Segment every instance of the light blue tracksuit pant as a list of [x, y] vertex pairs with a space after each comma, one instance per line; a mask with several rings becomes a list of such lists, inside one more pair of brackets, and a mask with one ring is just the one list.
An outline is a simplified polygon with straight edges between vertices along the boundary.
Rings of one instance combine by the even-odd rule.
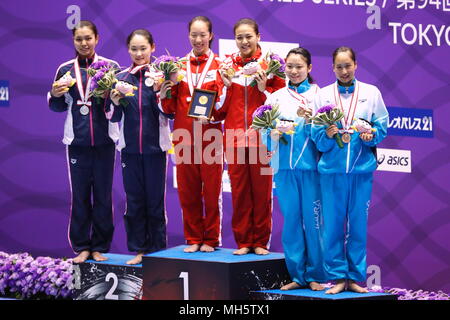
[[317, 171], [297, 170], [299, 169], [287, 170], [280, 169], [274, 176], [278, 200], [284, 219], [284, 223], [282, 233], [282, 242], [285, 254], [286, 265], [292, 280], [301, 285], [305, 285], [312, 281], [323, 282], [325, 278], [323, 267], [321, 236], [322, 219], [321, 214], [321, 202], [319, 182], [319, 176]]
[[327, 276], [327, 280], [348, 279], [356, 281], [364, 281], [366, 278], [366, 253], [367, 231], [368, 211], [370, 203], [373, 175], [372, 173], [352, 174], [342, 174], [320, 174], [320, 186], [322, 195], [323, 217], [323, 237], [324, 265]]

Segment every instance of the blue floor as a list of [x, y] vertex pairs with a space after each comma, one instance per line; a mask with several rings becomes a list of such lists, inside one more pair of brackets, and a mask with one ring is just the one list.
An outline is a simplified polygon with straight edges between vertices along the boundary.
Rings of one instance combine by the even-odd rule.
[[345, 291], [335, 295], [329, 294], [325, 294], [325, 290], [321, 291], [315, 291], [308, 289], [296, 289], [292, 290], [285, 291], [281, 290], [272, 290], [258, 291], [258, 292], [274, 294], [283, 295], [305, 297], [317, 299], [327, 299], [331, 300], [350, 299], [366, 298], [386, 296], [392, 296], [392, 294], [384, 293], [379, 293], [371, 292], [363, 294], [349, 291]]
[[188, 246], [186, 245], [183, 245], [171, 248], [161, 251], [145, 255], [148, 257], [156, 257], [174, 259], [194, 260], [201, 261], [217, 262], [226, 263], [236, 263], [257, 261], [270, 260], [280, 259], [284, 259], [284, 254], [280, 253], [270, 253], [267, 255], [258, 255], [251, 253], [244, 255], [233, 255], [233, 251], [237, 249], [218, 248], [213, 252], [202, 252], [198, 251], [193, 253], [186, 253], [182, 250]]

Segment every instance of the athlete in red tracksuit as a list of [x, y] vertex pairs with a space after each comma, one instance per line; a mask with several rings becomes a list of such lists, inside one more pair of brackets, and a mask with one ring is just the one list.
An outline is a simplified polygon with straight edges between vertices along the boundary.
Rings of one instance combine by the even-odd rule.
[[269, 94], [285, 86], [285, 80], [272, 75], [266, 76], [265, 72], [261, 71], [256, 75], [257, 85], [251, 88], [252, 77], [243, 76], [243, 68], [247, 63], [261, 60], [261, 50], [258, 44], [259, 38], [258, 26], [252, 19], [241, 19], [235, 26], [235, 36], [239, 52], [227, 57], [223, 64], [229, 69], [234, 68], [234, 76], [223, 79], [227, 85], [231, 85], [227, 90], [227, 95], [223, 107], [219, 109], [218, 120], [224, 118], [226, 156], [231, 184], [233, 208], [232, 229], [239, 249], [233, 254], [245, 254], [253, 250], [257, 254], [267, 254], [269, 245], [272, 225], [272, 176], [268, 162], [266, 147], [261, 143], [259, 135], [256, 131], [250, 128], [254, 111], [263, 104]]
[[[175, 148], [178, 191], [183, 217], [185, 239], [190, 246], [185, 248], [184, 252], [194, 252], [200, 250], [208, 253], [221, 244], [221, 218], [222, 214], [221, 197], [223, 163], [222, 128], [221, 122], [212, 122], [187, 116], [194, 88], [216, 91], [217, 95], [216, 101], [220, 106], [225, 98], [225, 93], [220, 75], [217, 71], [221, 63], [218, 57], [209, 48], [212, 37], [211, 23], [207, 17], [195, 17], [189, 24], [189, 37], [193, 49], [186, 57], [187, 61], [181, 72], [185, 76], [178, 84], [174, 85], [168, 81], [162, 85], [160, 106], [163, 112], [175, 115], [173, 137]], [[213, 142], [216, 149], [211, 153], [204, 149]], [[166, 99], [166, 92], [172, 85], [172, 99]], [[212, 114], [213, 118], [216, 112], [214, 107]], [[208, 135], [215, 136], [210, 141]]]

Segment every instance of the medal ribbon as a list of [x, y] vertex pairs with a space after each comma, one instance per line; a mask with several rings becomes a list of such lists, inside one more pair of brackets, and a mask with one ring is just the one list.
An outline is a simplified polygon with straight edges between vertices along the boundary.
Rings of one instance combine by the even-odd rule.
[[[349, 128], [353, 120], [353, 119], [356, 109], [358, 101], [359, 91], [359, 85], [358, 81], [355, 85], [355, 89], [352, 95], [349, 108], [347, 114], [348, 115], [345, 115], [345, 111], [343, 107], [343, 102], [342, 104], [341, 96], [338, 89], [337, 82], [334, 85], [334, 94], [336, 105], [340, 107], [340, 108], [344, 114], [344, 116], [342, 120], [341, 118], [341, 123], [343, 128], [343, 132], [350, 132]], [[355, 97], [355, 93], [356, 95], [356, 99], [354, 99]]]
[[[307, 107], [308, 103], [306, 97], [293, 90], [288, 87], [286, 87], [288, 91], [288, 92], [292, 97], [301, 102], [301, 105], [302, 103], [304, 107]], [[313, 88], [314, 87], [316, 88], [315, 92], [316, 94], [318, 90], [318, 86], [314, 84], [311, 87], [307, 92]]]
[[293, 90], [288, 87], [286, 87], [288, 91], [289, 94], [295, 99], [299, 101], [302, 108], [306, 108], [308, 103], [306, 97]]
[[[77, 86], [80, 96], [82, 104], [84, 105], [88, 105], [88, 102], [90, 90], [91, 77], [89, 76], [87, 72], [86, 73], [87, 81], [86, 85], [86, 89], [84, 91], [83, 84], [78, 57], [75, 60], [74, 66]], [[93, 63], [98, 61], [98, 57], [95, 53]], [[77, 105], [78, 103], [80, 100], [78, 100]]]
[[191, 66], [191, 62], [190, 61], [189, 56], [195, 57], [192, 50], [191, 52], [190, 52], [187, 58], [186, 69], [188, 86], [189, 86], [189, 90], [192, 97], [194, 91], [194, 87], [198, 89], [200, 89], [205, 79], [211, 65], [214, 59], [214, 55], [212, 51], [210, 49], [208, 59], [202, 73], [201, 74], [195, 86], [194, 84], [192, 76]]

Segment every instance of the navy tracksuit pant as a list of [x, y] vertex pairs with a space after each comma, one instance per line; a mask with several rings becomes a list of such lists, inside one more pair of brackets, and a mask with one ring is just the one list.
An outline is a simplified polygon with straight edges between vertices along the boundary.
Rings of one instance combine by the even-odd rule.
[[108, 144], [99, 146], [76, 146], [68, 145], [67, 151], [72, 198], [70, 222], [69, 227], [69, 239], [73, 250], [78, 253], [85, 250], [96, 251], [104, 253], [109, 251], [114, 231], [112, 201], [112, 188], [115, 157], [115, 144]]
[[167, 244], [166, 233], [165, 194], [166, 162], [166, 152], [150, 154], [136, 154], [121, 152], [121, 158], [124, 188], [126, 193], [126, 201], [125, 224], [127, 235], [128, 250], [132, 252], [142, 252], [147, 253], [157, 251], [166, 248]]

